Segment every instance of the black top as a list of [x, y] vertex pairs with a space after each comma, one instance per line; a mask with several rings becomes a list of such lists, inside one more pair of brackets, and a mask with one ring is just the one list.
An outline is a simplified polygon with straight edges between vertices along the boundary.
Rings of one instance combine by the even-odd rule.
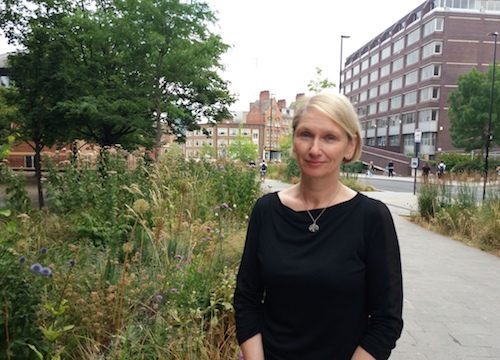
[[[262, 334], [265, 356], [265, 360], [349, 360], [359, 344], [378, 360], [387, 359], [402, 331], [402, 279], [399, 246], [392, 218], [385, 204], [359, 193], [351, 200], [329, 207], [317, 222], [320, 228], [316, 233], [309, 232], [308, 227], [312, 222], [306, 211], [295, 211], [281, 203], [277, 193], [266, 194], [256, 202], [249, 221], [245, 246], [238, 274], [234, 302], [236, 314], [237, 337], [240, 344], [258, 333]], [[315, 219], [322, 209], [310, 211]]]

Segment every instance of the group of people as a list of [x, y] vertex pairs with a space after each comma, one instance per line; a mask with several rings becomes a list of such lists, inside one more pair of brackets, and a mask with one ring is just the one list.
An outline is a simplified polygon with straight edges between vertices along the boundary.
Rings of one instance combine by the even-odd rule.
[[292, 125], [292, 150], [301, 172], [300, 182], [283, 190], [266, 194], [257, 200], [249, 218], [245, 243], [237, 277], [234, 298], [237, 338], [241, 348], [241, 357], [245, 360], [287, 360], [320, 359], [343, 360], [383, 360], [388, 358], [402, 331], [403, 286], [399, 245], [392, 217], [386, 205], [349, 188], [340, 181], [341, 165], [359, 160], [361, 152], [361, 133], [355, 109], [345, 96], [338, 94], [318, 94], [305, 100], [295, 114]]

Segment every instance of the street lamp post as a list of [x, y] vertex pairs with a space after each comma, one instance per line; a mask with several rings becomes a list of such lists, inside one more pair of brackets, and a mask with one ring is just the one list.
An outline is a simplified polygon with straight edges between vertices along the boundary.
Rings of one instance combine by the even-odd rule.
[[498, 32], [493, 32], [488, 34], [488, 36], [494, 36], [494, 47], [493, 62], [492, 77], [490, 94], [489, 105], [489, 115], [487, 132], [485, 138], [485, 153], [484, 174], [483, 195], [482, 199], [484, 203], [486, 195], [486, 189], [488, 174], [488, 163], [489, 151], [490, 143], [493, 137], [492, 130], [492, 118], [493, 104], [494, 92], [495, 78], [496, 62], [496, 58], [497, 42]]
[[272, 93], [270, 96], [270, 113], [269, 132], [269, 162], [271, 161], [272, 137], [272, 124], [273, 120], [272, 116], [273, 112], [273, 106]]
[[343, 52], [343, 39], [346, 39], [351, 37], [346, 35], [341, 35], [340, 42], [340, 52], [339, 77], [339, 93], [341, 93], [342, 81], [342, 70]]

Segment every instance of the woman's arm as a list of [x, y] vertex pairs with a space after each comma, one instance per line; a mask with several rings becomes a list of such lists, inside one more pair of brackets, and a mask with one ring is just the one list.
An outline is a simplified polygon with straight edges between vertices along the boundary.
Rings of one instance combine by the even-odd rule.
[[243, 360], [265, 360], [264, 355], [261, 333], [255, 335], [247, 340], [241, 344], [241, 348], [243, 355]]
[[358, 346], [351, 359], [352, 360], [377, 360], [365, 350], [362, 347]]

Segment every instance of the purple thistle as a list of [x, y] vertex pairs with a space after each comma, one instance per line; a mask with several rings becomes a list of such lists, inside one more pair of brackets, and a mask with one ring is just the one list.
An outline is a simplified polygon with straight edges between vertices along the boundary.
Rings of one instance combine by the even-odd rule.
[[171, 288], [170, 290], [171, 292], [176, 294], [180, 292], [179, 291], [177, 288]]
[[177, 254], [173, 257], [177, 260], [182, 260], [183, 258], [183, 256], [179, 254]]
[[40, 273], [42, 269], [43, 268], [41, 264], [37, 263], [35, 263], [31, 265], [30, 270], [35, 273]]
[[24, 264], [26, 262], [27, 258], [24, 256], [20, 256], [19, 258], [19, 262], [20, 264]]
[[51, 269], [48, 267], [44, 267], [39, 271], [40, 275], [47, 277], [52, 277], [53, 274]]
[[42, 247], [39, 251], [40, 254], [43, 255], [47, 254], [48, 250], [46, 247]]
[[76, 260], [75, 259], [71, 259], [68, 261], [68, 265], [71, 267], [74, 267], [76, 263]]

